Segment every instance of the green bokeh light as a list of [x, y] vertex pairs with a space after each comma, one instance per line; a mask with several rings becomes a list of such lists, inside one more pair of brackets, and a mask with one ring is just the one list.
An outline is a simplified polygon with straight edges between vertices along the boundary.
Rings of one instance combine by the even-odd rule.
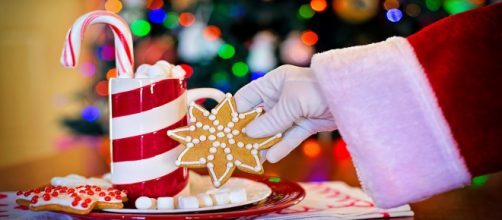
[[212, 82], [215, 83], [216, 83], [229, 80], [229, 77], [227, 73], [222, 71], [214, 73], [211, 77]]
[[164, 26], [169, 29], [173, 29], [177, 27], [179, 22], [179, 17], [177, 13], [175, 12], [171, 12], [167, 14], [167, 17], [164, 22]]
[[242, 77], [246, 76], [249, 71], [248, 65], [246, 63], [242, 62], [237, 62], [233, 64], [232, 69], [233, 74], [237, 77]]
[[435, 11], [439, 10], [440, 6], [441, 8], [442, 0], [426, 0], [425, 3], [427, 8], [431, 11]]
[[451, 14], [455, 14], [470, 10], [476, 8], [476, 5], [472, 2], [469, 0], [445, 0], [443, 6], [444, 8], [447, 13]]
[[218, 50], [218, 54], [221, 58], [225, 59], [229, 59], [233, 57], [235, 54], [235, 49], [232, 45], [228, 44], [222, 44]]
[[149, 34], [151, 27], [150, 23], [145, 20], [141, 19], [139, 19], [132, 22], [131, 26], [131, 30], [134, 35], [139, 37], [143, 37]]
[[488, 180], [488, 176], [486, 175], [482, 176], [478, 176], [472, 179], [472, 185], [475, 186], [480, 186], [484, 185], [487, 181]]
[[281, 182], [281, 178], [279, 177], [270, 177], [269, 180], [269, 182], [273, 182], [277, 183]]
[[308, 19], [314, 16], [315, 12], [312, 9], [309, 4], [304, 4], [299, 8], [298, 13], [300, 16], [301, 17], [305, 19]]

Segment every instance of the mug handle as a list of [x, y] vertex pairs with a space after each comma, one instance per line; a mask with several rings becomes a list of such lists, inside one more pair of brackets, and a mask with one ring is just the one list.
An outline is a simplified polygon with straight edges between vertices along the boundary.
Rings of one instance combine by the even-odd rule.
[[219, 102], [225, 98], [225, 93], [219, 90], [212, 88], [197, 88], [195, 89], [191, 89], [187, 91], [187, 105], [191, 104], [190, 103], [199, 99], [205, 98], [209, 98]]

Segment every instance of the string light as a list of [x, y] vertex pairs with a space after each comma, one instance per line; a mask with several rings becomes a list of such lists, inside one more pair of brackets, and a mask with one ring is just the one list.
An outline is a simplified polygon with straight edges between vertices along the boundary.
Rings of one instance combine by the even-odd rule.
[[222, 44], [218, 50], [218, 55], [223, 59], [228, 59], [232, 58], [235, 54], [235, 49], [232, 45], [228, 44]]
[[162, 0], [147, 0], [146, 3], [146, 7], [151, 10], [156, 9], [162, 8], [164, 4], [164, 1]]
[[107, 0], [104, 6], [107, 11], [110, 11], [115, 13], [119, 13], [121, 10], [123, 6], [121, 2], [118, 0]]
[[164, 10], [160, 9], [156, 9], [154, 10], [150, 10], [148, 14], [149, 20], [153, 23], [158, 24], [162, 24], [166, 18], [167, 16], [166, 12]]
[[142, 37], [148, 35], [151, 29], [151, 24], [146, 21], [142, 19], [140, 19], [133, 21], [131, 24], [131, 31], [135, 36]]
[[392, 22], [398, 22], [402, 19], [403, 15], [401, 11], [398, 9], [395, 8], [388, 10], [386, 14], [387, 19]]
[[243, 77], [247, 75], [249, 71], [249, 68], [247, 64], [243, 62], [237, 62], [233, 64], [232, 69], [232, 73], [237, 77]]
[[310, 5], [313, 10], [317, 12], [321, 12], [325, 10], [327, 8], [327, 4], [326, 0], [312, 0], [310, 3]]
[[104, 80], [99, 82], [98, 82], [95, 87], [95, 89], [96, 93], [100, 96], [108, 96], [108, 81]]
[[117, 77], [117, 73], [116, 68], [112, 68], [108, 70], [106, 74], [106, 75], [107, 80], [111, 80], [109, 79], [113, 78]]
[[186, 73], [185, 78], [189, 78], [193, 73], [193, 69], [190, 65], [186, 64], [180, 64], [179, 66], [183, 68], [184, 69]]
[[305, 141], [304, 142], [302, 145], [302, 150], [304, 155], [311, 158], [314, 158], [319, 156], [321, 152], [321, 148], [320, 144], [317, 140], [313, 139], [309, 139]]
[[91, 122], [95, 121], [100, 118], [99, 117], [100, 113], [99, 108], [96, 107], [91, 105], [84, 108], [81, 113], [82, 118], [87, 121]]
[[220, 28], [214, 25], [209, 25], [211, 26], [207, 26], [204, 30], [204, 35], [207, 39], [212, 40], [216, 40], [220, 38], [221, 34], [221, 32]]
[[196, 18], [195, 17], [192, 13], [186, 12], [179, 14], [179, 23], [181, 26], [188, 27], [192, 25], [195, 21]]
[[178, 25], [179, 17], [177, 13], [175, 12], [171, 12], [167, 14], [167, 17], [164, 22], [164, 26], [169, 29], [173, 29], [177, 27]]
[[308, 19], [313, 17], [315, 13], [310, 6], [311, 5], [305, 4], [301, 6], [300, 7], [298, 11], [299, 16], [305, 19]]
[[312, 46], [316, 44], [318, 40], [318, 37], [316, 33], [312, 31], [303, 31], [301, 35], [301, 40], [304, 44], [308, 46]]

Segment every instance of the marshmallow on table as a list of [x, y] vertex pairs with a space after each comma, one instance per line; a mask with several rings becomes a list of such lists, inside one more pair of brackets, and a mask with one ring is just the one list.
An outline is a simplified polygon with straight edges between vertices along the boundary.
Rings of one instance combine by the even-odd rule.
[[162, 210], [171, 210], [175, 208], [174, 199], [173, 197], [161, 197], [157, 198], [157, 209]]
[[245, 189], [243, 188], [242, 188], [230, 192], [229, 195], [230, 203], [238, 203], [245, 202], [247, 199], [247, 194]]
[[211, 194], [211, 196], [216, 206], [217, 205], [224, 205], [229, 203], [230, 202], [229, 193], [227, 192], [216, 192], [218, 193]]
[[181, 196], [179, 197], [178, 198], [178, 207], [181, 209], [192, 209], [199, 208], [199, 202], [197, 198], [193, 196]]
[[140, 196], [142, 197], [137, 198], [135, 202], [135, 204], [136, 208], [141, 210], [156, 209], [157, 207], [157, 203], [156, 199], [147, 197], [145, 196]]
[[213, 201], [210, 195], [209, 195], [205, 193], [202, 193], [198, 195], [197, 198], [199, 202], [199, 206], [202, 207], [209, 207], [213, 206]]

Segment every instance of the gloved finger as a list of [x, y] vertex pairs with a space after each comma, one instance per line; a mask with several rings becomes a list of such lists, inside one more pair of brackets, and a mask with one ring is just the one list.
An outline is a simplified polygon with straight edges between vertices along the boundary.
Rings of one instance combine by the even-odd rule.
[[266, 160], [266, 155], [268, 151], [268, 149], [263, 149], [265, 150], [261, 150], [260, 153], [259, 158], [262, 165]]
[[253, 138], [261, 138], [274, 135], [282, 132], [290, 128], [296, 120], [300, 118], [300, 114], [296, 112], [289, 108], [286, 99], [281, 99], [272, 109], [249, 124], [246, 128], [246, 134]]
[[258, 87], [257, 81], [253, 81], [251, 82], [240, 89], [235, 93], [234, 98], [238, 112], [245, 112], [249, 111], [253, 109], [259, 104], [263, 102], [261, 91]]
[[286, 156], [306, 139], [312, 135], [312, 132], [303, 128], [299, 126], [295, 126], [286, 132], [281, 141], [276, 144], [268, 149], [266, 156], [267, 161], [272, 162], [270, 163], [275, 163], [282, 159]]

